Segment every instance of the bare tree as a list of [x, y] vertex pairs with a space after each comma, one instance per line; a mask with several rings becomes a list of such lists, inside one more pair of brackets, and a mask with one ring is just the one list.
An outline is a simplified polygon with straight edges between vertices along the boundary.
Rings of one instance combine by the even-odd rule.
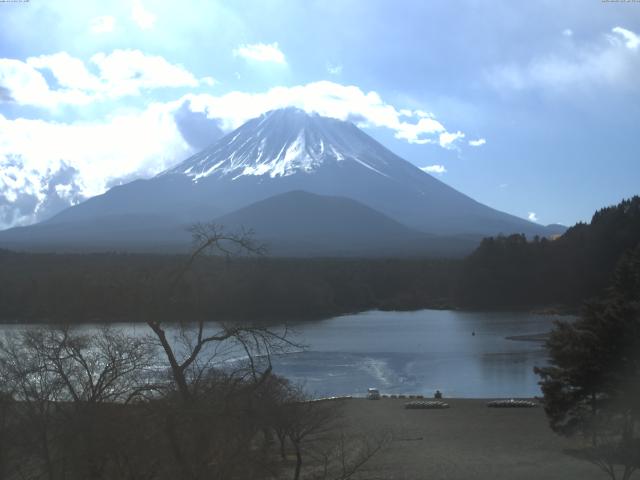
[[373, 432], [347, 434], [341, 430], [335, 438], [335, 431], [330, 441], [323, 446], [318, 446], [313, 453], [319, 467], [311, 473], [310, 478], [320, 480], [348, 480], [360, 472], [364, 465], [389, 443], [390, 435], [386, 432], [371, 433]]
[[[204, 314], [191, 322], [169, 323], [162, 313], [151, 310], [146, 322], [154, 334], [167, 360], [178, 402], [167, 396], [164, 413], [164, 429], [169, 448], [180, 470], [175, 474], [187, 478], [231, 478], [241, 472], [245, 477], [253, 464], [266, 464], [268, 455], [257, 458], [251, 447], [255, 442], [257, 433], [266, 430], [264, 419], [258, 418], [261, 407], [257, 398], [272, 375], [271, 355], [296, 346], [289, 338], [287, 328], [278, 331], [260, 326], [207, 322]], [[221, 226], [214, 224], [196, 224], [191, 230], [194, 242], [193, 250], [182, 267], [176, 273], [165, 294], [174, 299], [182, 282], [189, 276], [197, 282], [196, 261], [209, 254], [223, 255], [228, 258], [240, 255], [262, 255], [265, 249], [253, 241], [252, 232], [228, 233]]]
[[40, 352], [47, 372], [63, 383], [64, 401], [72, 402], [77, 406], [106, 402], [128, 402], [146, 382], [146, 375], [155, 355], [152, 344], [148, 338], [137, 338], [129, 336], [118, 330], [106, 326], [101, 328], [98, 334], [84, 334], [62, 325], [62, 327], [28, 331], [23, 334], [25, 345], [30, 351]]
[[114, 418], [122, 416], [117, 404], [128, 403], [144, 385], [144, 375], [153, 358], [153, 353], [147, 340], [128, 337], [120, 332], [107, 328], [94, 335], [83, 334], [65, 327], [50, 327], [29, 329], [6, 336], [0, 343], [0, 373], [5, 387], [19, 404], [14, 410], [23, 428], [22, 437], [26, 443], [21, 451], [23, 457], [17, 466], [27, 478], [38, 478], [41, 472], [51, 480], [68, 476], [91, 478], [100, 478], [111, 460], [110, 453], [124, 441], [114, 429]]
[[[162, 318], [156, 317], [147, 318], [147, 323], [157, 338], [166, 356], [176, 387], [183, 401], [189, 401], [193, 395], [193, 389], [220, 350], [225, 342], [242, 349], [251, 367], [257, 366], [254, 359], [257, 354], [268, 359], [273, 351], [292, 344], [287, 337], [287, 332], [280, 333], [261, 327], [220, 324], [214, 327], [207, 323], [201, 315], [195, 323], [179, 322], [178, 342], [182, 348], [178, 349], [169, 339]], [[197, 260], [208, 254], [217, 254], [229, 257], [243, 254], [260, 255], [264, 253], [264, 247], [253, 242], [252, 231], [243, 230], [239, 233], [227, 233], [222, 226], [213, 223], [207, 224], [198, 223], [191, 228], [194, 246], [192, 252], [183, 266], [176, 274], [169, 288], [168, 295], [173, 298], [180, 283], [191, 270]], [[264, 378], [271, 373], [271, 366], [269, 361], [266, 367], [259, 375]], [[255, 380], [259, 380], [256, 368], [252, 368], [252, 373]], [[202, 363], [202, 353], [208, 360]]]
[[301, 471], [303, 464], [303, 451], [304, 443], [314, 436], [325, 434], [333, 427], [333, 423], [336, 419], [338, 412], [334, 405], [330, 405], [325, 403], [303, 401], [289, 405], [289, 410], [286, 415], [287, 419], [286, 434], [288, 438], [293, 446], [296, 458], [295, 468], [293, 478], [297, 480], [300, 478]]
[[[6, 478], [8, 471], [8, 454], [10, 450], [11, 440], [11, 434], [10, 429], [13, 423], [12, 418], [13, 412], [15, 408], [15, 403], [11, 393], [6, 389], [4, 384], [0, 383], [0, 480]], [[3, 380], [0, 377], [0, 382]]]
[[51, 448], [55, 438], [55, 424], [57, 409], [56, 401], [63, 398], [63, 385], [60, 379], [51, 374], [46, 365], [46, 361], [42, 351], [31, 350], [30, 344], [39, 332], [24, 331], [20, 334], [6, 334], [0, 343], [0, 373], [4, 386], [20, 404], [20, 408], [16, 409], [15, 414], [19, 417], [18, 421], [23, 427], [21, 436], [16, 439], [24, 455], [23, 462], [27, 469], [40, 472], [50, 480], [56, 479], [55, 454]]
[[345, 400], [310, 400], [300, 388], [283, 383], [281, 393], [277, 398], [281, 400], [272, 416], [274, 429], [280, 442], [280, 457], [285, 461], [287, 446], [290, 446], [295, 456], [292, 479], [297, 480], [303, 478], [327, 480], [345, 480], [351, 478], [380, 450], [388, 443], [389, 435], [384, 432], [361, 432], [353, 431], [347, 427], [342, 411]]

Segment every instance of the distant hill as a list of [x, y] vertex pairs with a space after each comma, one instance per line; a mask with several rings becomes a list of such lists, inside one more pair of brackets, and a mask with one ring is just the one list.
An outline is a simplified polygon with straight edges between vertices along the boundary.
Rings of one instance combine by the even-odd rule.
[[424, 241], [432, 236], [411, 229], [354, 200], [342, 197], [323, 196], [302, 191], [293, 191], [271, 197], [215, 219], [215, 221], [232, 230], [242, 227], [254, 229], [256, 241], [265, 242], [270, 254], [302, 256], [307, 255], [348, 255], [393, 254], [408, 248], [414, 253], [424, 248]]
[[266, 244], [270, 255], [283, 256], [413, 256], [417, 255], [460, 256], [471, 252], [481, 239], [474, 237], [439, 237], [414, 230], [352, 199], [314, 194], [302, 191], [293, 191], [268, 198], [218, 218], [216, 222], [232, 230], [244, 227], [254, 230], [255, 239]]

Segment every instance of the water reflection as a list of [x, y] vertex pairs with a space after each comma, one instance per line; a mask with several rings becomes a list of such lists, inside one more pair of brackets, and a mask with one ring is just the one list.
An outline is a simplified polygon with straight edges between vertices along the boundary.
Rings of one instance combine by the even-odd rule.
[[549, 331], [555, 317], [518, 313], [488, 313], [424, 310], [416, 312], [371, 312], [334, 318], [308, 325], [297, 325], [299, 337], [309, 347], [308, 351], [278, 357], [274, 362], [276, 371], [303, 384], [308, 391], [317, 395], [363, 394], [368, 387], [377, 387], [388, 393], [415, 393], [430, 395], [438, 388], [449, 396], [466, 397], [492, 397], [533, 396], [541, 394], [532, 367], [545, 364], [546, 355], [541, 343], [506, 340], [506, 336], [538, 333]]

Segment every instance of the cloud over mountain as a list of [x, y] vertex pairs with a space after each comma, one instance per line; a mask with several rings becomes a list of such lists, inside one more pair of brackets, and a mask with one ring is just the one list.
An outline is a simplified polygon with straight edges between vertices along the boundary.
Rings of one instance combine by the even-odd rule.
[[[92, 120], [85, 120], [79, 109], [77, 118], [63, 121], [56, 117], [61, 107], [74, 109], [101, 101], [106, 104], [125, 97], [137, 97], [147, 91], [162, 88], [196, 89], [200, 86], [211, 87], [215, 83], [211, 77], [198, 78], [186, 69], [159, 56], [149, 55], [137, 50], [115, 50], [92, 55], [88, 63], [65, 52], [29, 57], [25, 61], [5, 58], [0, 59], [0, 103], [41, 108], [53, 115], [51, 119], [12, 118], [0, 115], [0, 193], [2, 200], [1, 228], [32, 223], [44, 218], [59, 207], [73, 205], [79, 199], [101, 194], [110, 186], [137, 178], [152, 176], [205, 147], [222, 135], [250, 119], [270, 110], [291, 106], [339, 119], [355, 121], [360, 127], [389, 129], [397, 139], [417, 144], [433, 143], [449, 149], [464, 133], [451, 133], [430, 113], [419, 110], [398, 109], [373, 91], [366, 92], [356, 86], [323, 81], [288, 87], [276, 87], [263, 92], [234, 91], [219, 95], [208, 93], [184, 93], [175, 100], [149, 103], [142, 107], [117, 110]], [[54, 183], [69, 167], [75, 175], [68, 183]]]
[[[151, 176], [189, 154], [192, 150], [177, 128], [172, 109], [160, 104], [153, 104], [145, 110], [120, 114], [100, 121], [65, 123], [61, 122], [26, 119], [12, 120], [0, 115], [0, 195], [3, 213], [0, 214], [0, 228], [31, 223], [43, 219], [52, 208], [52, 201], [57, 205], [62, 201], [66, 206], [76, 203], [77, 199], [93, 196], [104, 192], [109, 185], [116, 184], [123, 179]], [[55, 183], [70, 168], [75, 174], [64, 183]], [[25, 194], [30, 201], [25, 204]]]

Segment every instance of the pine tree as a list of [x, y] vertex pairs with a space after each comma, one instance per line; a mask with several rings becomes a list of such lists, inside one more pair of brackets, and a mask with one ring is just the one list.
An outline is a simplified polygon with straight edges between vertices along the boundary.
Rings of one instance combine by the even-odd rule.
[[599, 466], [614, 480], [620, 473], [622, 480], [628, 480], [640, 464], [640, 244], [635, 249], [624, 255], [617, 268], [613, 285], [605, 299], [591, 302], [586, 306], [582, 317], [575, 321], [558, 322], [547, 343], [551, 366], [536, 369], [544, 397], [543, 403], [552, 430], [567, 436], [582, 434], [588, 445], [575, 453]]

